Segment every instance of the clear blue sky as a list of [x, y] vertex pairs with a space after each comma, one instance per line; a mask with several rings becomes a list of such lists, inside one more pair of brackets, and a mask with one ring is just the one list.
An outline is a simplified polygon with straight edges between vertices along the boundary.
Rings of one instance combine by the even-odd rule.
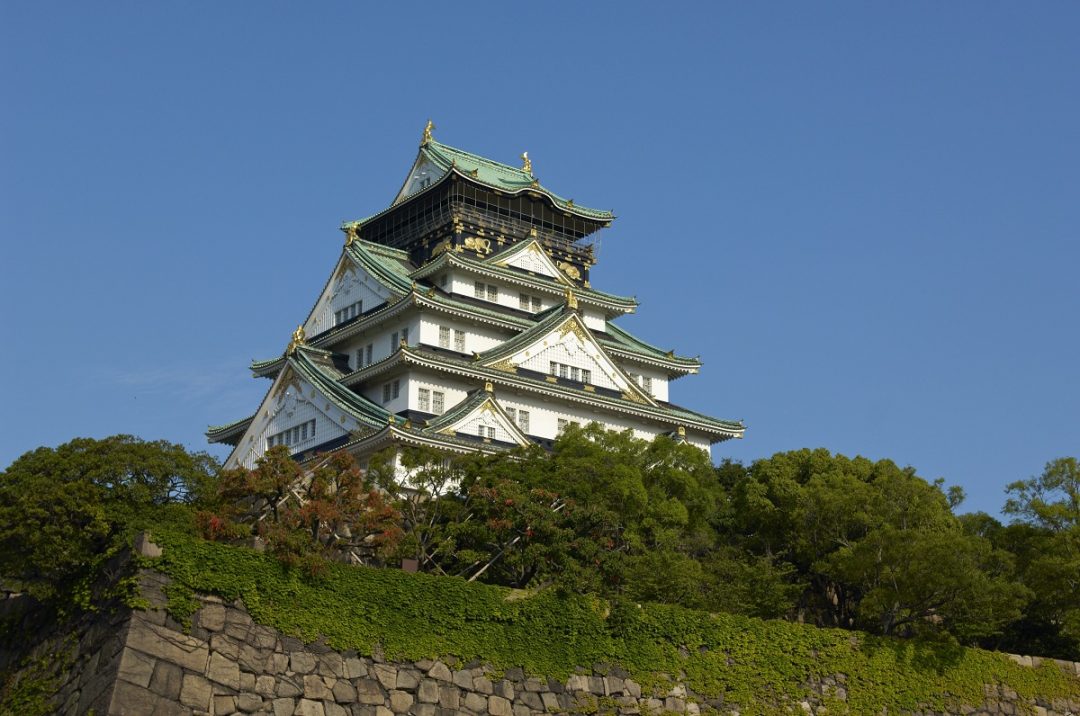
[[715, 446], [713, 455], [747, 461], [787, 449], [816, 446], [914, 465], [922, 476], [964, 486], [969, 510], [998, 511], [1006, 482], [1036, 474], [1048, 459], [1080, 452], [1080, 5], [1073, 3], [407, 3], [6, 3], [0, 4], [0, 214], [4, 397], [0, 405], [0, 466], [38, 445], [123, 432], [204, 448], [203, 429], [253, 412], [268, 383], [249, 378], [248, 361], [279, 354], [317, 295], [340, 251], [339, 223], [384, 209], [401, 184], [429, 116], [441, 141], [511, 163], [526, 149], [542, 182], [579, 203], [615, 210], [620, 218], [603, 235], [594, 286], [639, 297], [643, 306], [622, 324], [648, 340], [704, 359], [704, 372], [673, 384], [673, 400], [714, 415], [748, 422], [747, 439]]

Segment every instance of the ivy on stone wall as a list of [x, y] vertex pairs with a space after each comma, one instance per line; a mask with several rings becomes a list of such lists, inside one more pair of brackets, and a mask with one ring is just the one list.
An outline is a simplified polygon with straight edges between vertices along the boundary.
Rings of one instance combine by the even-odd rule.
[[711, 614], [667, 605], [615, 603], [548, 590], [529, 594], [452, 578], [333, 564], [315, 579], [270, 557], [242, 548], [198, 540], [182, 532], [163, 529], [153, 534], [165, 554], [149, 564], [173, 578], [169, 606], [181, 621], [191, 613], [194, 592], [213, 594], [228, 600], [242, 599], [254, 620], [310, 642], [322, 637], [330, 647], [372, 655], [379, 651], [388, 661], [439, 658], [486, 662], [501, 670], [521, 666], [528, 673], [564, 679], [578, 667], [604, 663], [620, 665], [642, 684], [659, 686], [685, 673], [685, 683], [699, 693], [746, 705], [742, 713], [753, 713], [763, 702], [808, 697], [808, 684], [840, 675], [848, 697], [845, 709], [853, 713], [905, 710], [981, 704], [985, 684], [1006, 685], [1022, 697], [1080, 697], [1080, 681], [1049, 662], [1035, 669], [1020, 666], [1001, 654], [960, 647], [951, 642], [877, 638], [853, 632], [723, 614]]

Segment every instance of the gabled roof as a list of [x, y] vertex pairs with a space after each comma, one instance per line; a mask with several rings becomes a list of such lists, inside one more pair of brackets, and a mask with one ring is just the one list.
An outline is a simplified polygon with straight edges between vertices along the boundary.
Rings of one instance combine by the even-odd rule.
[[530, 444], [530, 440], [506, 414], [494, 398], [494, 393], [489, 382], [486, 389], [472, 391], [459, 404], [428, 422], [424, 427], [424, 431], [447, 435], [457, 435], [462, 425], [468, 422], [476, 415], [483, 412], [490, 412], [500, 426], [511, 436], [518, 445]]
[[534, 289], [562, 295], [568, 287], [573, 286], [574, 294], [582, 301], [602, 308], [615, 315], [633, 312], [638, 304], [634, 297], [625, 297], [598, 291], [590, 288], [582, 288], [542, 275], [531, 275], [525, 271], [476, 260], [455, 252], [447, 252], [425, 264], [410, 275], [415, 279], [424, 279], [451, 265], [479, 275], [497, 278]]
[[345, 246], [344, 252], [354, 263], [394, 293], [403, 294], [411, 290], [413, 282], [410, 274], [416, 269], [409, 260], [407, 253], [371, 242], [355, 239]]
[[524, 254], [530, 254], [546, 268], [545, 275], [552, 277], [557, 281], [569, 286], [575, 285], [548, 255], [537, 238], [530, 238], [529, 240], [516, 243], [506, 249], [484, 259], [484, 263], [508, 268], [513, 260]]
[[239, 440], [255, 418], [255, 414], [223, 425], [215, 426], [209, 426], [205, 433], [209, 443], [225, 443], [235, 445]]
[[609, 222], [615, 218], [613, 212], [578, 206], [570, 199], [563, 198], [540, 184], [532, 173], [461, 150], [429, 139], [420, 146], [417, 163], [427, 160], [447, 173], [454, 172], [467, 179], [492, 189], [512, 194], [524, 192], [535, 192], [547, 196], [560, 210], [585, 218], [601, 222]]
[[553, 332], [558, 331], [564, 336], [569, 333], [573, 333], [583, 345], [591, 344], [597, 355], [592, 358], [601, 367], [607, 362], [607, 368], [625, 387], [619, 387], [633, 399], [656, 405], [655, 399], [636, 384], [607, 352], [588, 328], [576, 310], [564, 305], [557, 310], [553, 309], [541, 320], [531, 328], [493, 348], [477, 355], [476, 360], [488, 368], [505, 362], [528, 347], [542, 341]]
[[745, 428], [742, 422], [715, 418], [669, 403], [654, 402], [649, 404], [621, 397], [586, 391], [483, 365], [475, 360], [468, 360], [415, 347], [406, 347], [398, 351], [386, 363], [384, 370], [394, 368], [393, 364], [405, 364], [431, 368], [467, 378], [490, 381], [497, 385], [503, 385], [526, 390], [542, 395], [556, 395], [567, 398], [575, 402], [666, 422], [670, 424], [683, 424], [706, 432], [721, 440], [742, 436]]
[[658, 363], [666, 367], [689, 372], [696, 372], [702, 364], [699, 358], [676, 356], [673, 351], [665, 351], [640, 339], [613, 323], [608, 322], [605, 331], [605, 336], [597, 338], [601, 343], [621, 355], [626, 354], [631, 356], [649, 359], [649, 362]]

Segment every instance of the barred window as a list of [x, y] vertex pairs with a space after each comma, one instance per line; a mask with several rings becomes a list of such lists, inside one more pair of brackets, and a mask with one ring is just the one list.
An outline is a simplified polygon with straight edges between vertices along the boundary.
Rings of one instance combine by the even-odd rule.
[[427, 388], [418, 388], [418, 410], [425, 412], [430, 412], [431, 406], [431, 391]]
[[432, 391], [432, 412], [436, 414], [442, 414], [445, 409], [445, 396], [444, 392], [438, 391]]
[[439, 326], [439, 347], [448, 349], [450, 346], [450, 328], [446, 326]]
[[459, 352], [465, 352], [465, 332], [462, 330], [454, 329], [454, 336], [455, 350]]
[[485, 284], [477, 280], [474, 284], [474, 297], [480, 299], [484, 299], [486, 294], [485, 289]]
[[517, 411], [517, 424], [521, 431], [527, 434], [529, 431], [529, 423], [530, 415], [529, 411], [523, 410]]
[[394, 380], [392, 384], [392, 398], [395, 399], [399, 397], [400, 393], [400, 380]]

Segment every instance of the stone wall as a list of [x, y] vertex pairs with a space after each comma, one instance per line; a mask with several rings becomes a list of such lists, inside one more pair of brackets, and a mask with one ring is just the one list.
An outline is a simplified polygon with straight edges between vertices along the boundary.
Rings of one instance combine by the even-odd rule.
[[[280, 716], [367, 716], [472, 714], [478, 716], [531, 716], [554, 713], [666, 714], [739, 713], [739, 706], [699, 696], [675, 679], [662, 692], [650, 693], [618, 668], [599, 665], [574, 675], [565, 681], [528, 677], [518, 668], [500, 674], [484, 664], [453, 665], [433, 660], [399, 663], [332, 650], [319, 642], [306, 644], [253, 621], [241, 603], [226, 604], [213, 597], [204, 597], [187, 633], [165, 613], [167, 576], [145, 570], [138, 577], [149, 608], [141, 610], [120, 609], [81, 621], [69, 634], [53, 637], [35, 648], [33, 657], [53, 665], [56, 713], [73, 714], [160, 716], [207, 714], [259, 713]], [[963, 713], [1004, 714], [1031, 713], [1049, 716], [1080, 714], [1080, 703], [1025, 701], [1009, 689], [988, 689], [981, 710], [965, 709]], [[818, 696], [803, 702], [775, 705], [778, 712], [824, 714], [821, 696], [846, 701], [848, 684], [843, 674], [810, 685]], [[1066, 667], [1080, 675], [1080, 664], [1067, 663]]]

